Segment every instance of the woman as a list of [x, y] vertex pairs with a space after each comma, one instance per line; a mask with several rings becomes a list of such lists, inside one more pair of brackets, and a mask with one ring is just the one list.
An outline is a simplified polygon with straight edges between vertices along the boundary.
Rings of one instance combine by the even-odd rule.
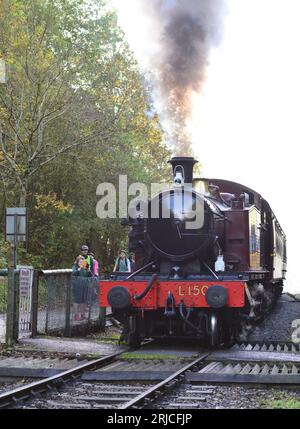
[[87, 262], [84, 256], [79, 255], [76, 260], [72, 268], [72, 281], [74, 300], [74, 318], [76, 321], [85, 320], [86, 306], [88, 290], [89, 285], [87, 279], [87, 278], [92, 277], [92, 274], [88, 268]]

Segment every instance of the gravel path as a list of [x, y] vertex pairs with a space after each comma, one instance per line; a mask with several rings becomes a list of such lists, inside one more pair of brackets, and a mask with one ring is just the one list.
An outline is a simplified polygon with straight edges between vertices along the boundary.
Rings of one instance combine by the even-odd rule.
[[89, 355], [96, 354], [103, 356], [106, 356], [123, 350], [125, 351], [127, 347], [121, 347], [117, 344], [112, 344], [102, 341], [104, 342], [99, 341], [82, 339], [70, 338], [58, 338], [52, 337], [50, 338], [37, 338], [25, 339], [19, 340], [18, 345], [19, 349], [31, 347], [33, 351], [34, 350], [40, 350], [52, 352], [69, 353], [81, 353]]
[[300, 302], [296, 301], [291, 297], [284, 294], [278, 301], [276, 306], [270, 315], [259, 324], [253, 331], [248, 338], [249, 341], [291, 341], [292, 329], [291, 325], [293, 321], [300, 318]]

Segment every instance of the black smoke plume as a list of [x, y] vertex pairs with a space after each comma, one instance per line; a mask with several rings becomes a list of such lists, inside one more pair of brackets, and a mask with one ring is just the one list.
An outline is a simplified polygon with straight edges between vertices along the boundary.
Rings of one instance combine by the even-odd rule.
[[192, 115], [192, 95], [201, 91], [205, 76], [206, 69], [209, 61], [209, 55], [211, 48], [219, 43], [222, 38], [225, 7], [225, 0], [142, 0], [146, 14], [149, 18], [155, 20], [155, 27], [157, 34], [152, 36], [157, 38], [159, 46], [155, 56], [152, 60], [152, 65], [155, 69], [159, 96], [163, 98], [163, 113], [169, 124], [169, 136], [170, 142], [176, 155], [186, 155], [192, 153], [191, 140], [187, 125]]

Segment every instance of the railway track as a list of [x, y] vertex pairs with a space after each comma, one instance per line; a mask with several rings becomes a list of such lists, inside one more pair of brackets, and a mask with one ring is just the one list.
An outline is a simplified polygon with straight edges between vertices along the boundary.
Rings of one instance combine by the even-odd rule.
[[186, 380], [193, 383], [209, 382], [214, 383], [224, 383], [285, 385], [300, 385], [300, 346], [292, 343], [274, 342], [254, 342], [252, 343], [241, 343], [234, 345], [230, 350], [212, 352], [207, 359], [207, 365], [197, 373], [187, 374]]
[[[145, 371], [126, 371], [131, 366], [136, 367], [138, 363], [119, 360], [124, 351], [103, 358], [83, 363], [66, 371], [55, 368], [56, 374], [39, 381], [0, 394], [0, 408], [16, 408], [23, 407], [26, 400], [26, 408], [103, 408], [107, 409], [112, 408], [126, 409], [136, 407], [143, 408], [183, 380], [185, 372], [199, 367], [207, 355], [202, 355], [188, 364], [183, 358], [180, 362], [173, 360], [167, 364], [158, 359], [154, 359], [152, 363], [148, 361], [140, 363]], [[28, 373], [27, 368], [22, 368], [15, 372], [15, 377]], [[45, 376], [45, 370], [39, 369], [39, 377]], [[111, 378], [121, 380], [112, 385]], [[16, 368], [11, 368], [10, 377]], [[32, 371], [29, 371], [28, 375], [32, 376]], [[144, 378], [138, 375], [144, 373]], [[113, 368], [118, 370], [114, 372]]]
[[[253, 396], [258, 395], [262, 398], [266, 395], [262, 392], [276, 391], [276, 396], [281, 391], [291, 388], [295, 395], [300, 394], [300, 346], [292, 343], [261, 341], [263, 342], [251, 342], [237, 343], [230, 349], [217, 351], [209, 353], [202, 366], [198, 371], [188, 371], [185, 375], [185, 382], [174, 392], [154, 406], [155, 408], [166, 409], [226, 408], [226, 402], [229, 408], [236, 408], [228, 398], [235, 397], [235, 402], [239, 407], [242, 401], [246, 409], [248, 404], [255, 403]], [[241, 397], [246, 394], [246, 399]]]
[[[231, 349], [206, 352], [204, 351], [194, 358], [162, 359], [125, 359], [122, 355], [124, 351], [91, 361], [84, 361], [65, 371], [54, 367], [56, 373], [43, 379], [4, 393], [0, 394], [0, 408], [79, 408], [118, 409], [151, 408], [157, 402], [162, 403], [165, 408], [197, 408], [210, 397], [216, 394], [219, 385], [263, 385], [300, 386], [300, 347], [291, 343], [275, 342], [236, 343]], [[176, 390], [180, 393], [173, 397]]]
[[[106, 364], [111, 362], [119, 356], [123, 352], [119, 352], [90, 362], [86, 362], [68, 370], [64, 371], [60, 371], [56, 374], [39, 381], [31, 383], [26, 385], [1, 394], [0, 397], [0, 408], [5, 408], [31, 397], [35, 397], [50, 390], [52, 390], [62, 385], [79, 377], [83, 371], [96, 369]], [[20, 376], [18, 373], [16, 376]], [[7, 370], [9, 370], [8, 366]]]

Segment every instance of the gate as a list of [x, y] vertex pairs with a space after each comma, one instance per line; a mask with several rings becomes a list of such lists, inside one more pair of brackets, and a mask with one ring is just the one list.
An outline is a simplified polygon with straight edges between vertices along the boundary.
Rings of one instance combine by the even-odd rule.
[[33, 278], [34, 272], [33, 267], [17, 266], [20, 271], [19, 278], [19, 334], [31, 333], [32, 325], [32, 292]]

